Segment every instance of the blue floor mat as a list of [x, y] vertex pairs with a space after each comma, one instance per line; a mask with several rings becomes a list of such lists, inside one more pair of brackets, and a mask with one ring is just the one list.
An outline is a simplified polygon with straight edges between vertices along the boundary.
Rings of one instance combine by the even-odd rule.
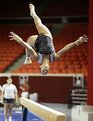
[[[22, 112], [20, 111], [13, 111], [12, 117], [12, 121], [22, 121]], [[28, 112], [27, 119], [27, 121], [45, 121], [43, 120], [42, 120], [30, 112]], [[2, 111], [0, 111], [0, 121], [4, 121], [4, 112]]]

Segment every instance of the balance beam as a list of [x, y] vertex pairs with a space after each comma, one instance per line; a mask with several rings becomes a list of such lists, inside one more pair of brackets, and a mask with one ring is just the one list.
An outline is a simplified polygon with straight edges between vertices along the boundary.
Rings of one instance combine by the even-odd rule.
[[37, 116], [44, 120], [49, 121], [66, 121], [66, 115], [60, 112], [45, 106], [33, 101], [23, 97], [21, 97], [20, 100], [20, 104], [27, 108], [29, 111], [33, 113]]

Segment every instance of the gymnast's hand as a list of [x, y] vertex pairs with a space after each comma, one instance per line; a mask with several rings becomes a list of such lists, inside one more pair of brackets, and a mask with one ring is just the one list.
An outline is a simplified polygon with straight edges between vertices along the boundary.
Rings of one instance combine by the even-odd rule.
[[83, 42], [88, 42], [88, 38], [87, 35], [84, 34], [82, 37], [79, 38], [82, 39]]
[[79, 39], [75, 41], [75, 43], [77, 46], [82, 43], [84, 42], [88, 42], [88, 38], [87, 35], [84, 34], [83, 36], [79, 37]]
[[0, 103], [1, 101], [2, 105], [4, 102], [2, 98], [1, 99]]
[[16, 40], [19, 44], [22, 40], [18, 35], [13, 32], [10, 32], [10, 36], [9, 34], [10, 40]]

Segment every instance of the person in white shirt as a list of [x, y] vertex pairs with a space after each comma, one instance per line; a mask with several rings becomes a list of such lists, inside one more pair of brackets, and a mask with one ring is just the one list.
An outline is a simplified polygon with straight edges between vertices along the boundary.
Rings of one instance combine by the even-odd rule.
[[4, 115], [5, 121], [8, 121], [8, 113], [9, 115], [9, 121], [12, 121], [12, 112], [13, 104], [16, 102], [17, 98], [17, 89], [15, 85], [13, 84], [12, 83], [12, 78], [10, 77], [8, 77], [7, 81], [6, 79], [7, 83], [2, 86], [2, 100], [4, 104]]

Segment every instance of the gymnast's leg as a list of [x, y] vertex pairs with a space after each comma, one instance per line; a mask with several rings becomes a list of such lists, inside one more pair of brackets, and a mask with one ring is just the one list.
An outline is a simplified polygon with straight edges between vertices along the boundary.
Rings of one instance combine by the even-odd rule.
[[9, 121], [12, 121], [12, 113], [13, 103], [9, 103]]
[[5, 121], [8, 121], [8, 104], [6, 103], [4, 103], [4, 115]]
[[[48, 28], [44, 25], [43, 25], [41, 20], [37, 15], [35, 11], [35, 9], [34, 5], [30, 4], [29, 3], [30, 15], [33, 17], [34, 21], [34, 22], [36, 26], [37, 30], [39, 34], [44, 34], [48, 36], [52, 39], [52, 36]], [[38, 35], [32, 35], [34, 36], [30, 36], [27, 41], [27, 42], [30, 46], [34, 47], [35, 40], [37, 39]], [[27, 49], [26, 50], [26, 59], [24, 63], [25, 64], [30, 64], [31, 62], [30, 54], [29, 53]]]
[[37, 15], [35, 11], [35, 8], [33, 4], [29, 4], [30, 14], [33, 18], [34, 20], [34, 22], [36, 26], [37, 30], [39, 34], [44, 34], [48, 36], [52, 39], [52, 37], [51, 33], [48, 28], [44, 25], [43, 25], [41, 20]]
[[[32, 47], [34, 47], [34, 44], [38, 36], [39, 35], [34, 35], [30, 36], [27, 40], [27, 43]], [[33, 58], [29, 52], [27, 48], [25, 51], [27, 52], [25, 52], [26, 54], [26, 58], [24, 64], [31, 64], [32, 63], [31, 58]]]

